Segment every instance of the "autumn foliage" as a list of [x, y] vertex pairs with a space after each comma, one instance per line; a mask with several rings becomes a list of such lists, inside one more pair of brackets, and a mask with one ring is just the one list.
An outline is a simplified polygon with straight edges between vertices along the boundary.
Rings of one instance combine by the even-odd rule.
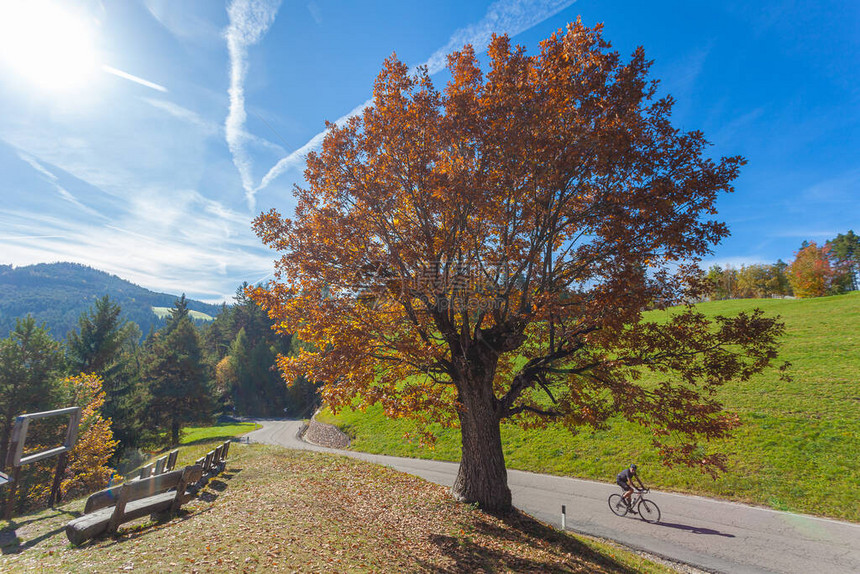
[[62, 493], [87, 493], [104, 488], [115, 475], [115, 470], [107, 465], [119, 442], [113, 438], [110, 419], [105, 419], [100, 412], [106, 399], [99, 376], [88, 374], [81, 375], [67, 378], [66, 383], [70, 388], [74, 403], [83, 408], [77, 441], [70, 453], [66, 475], [61, 484]]
[[696, 262], [729, 232], [724, 224], [714, 219], [716, 196], [730, 190], [744, 159], [735, 156], [715, 161], [703, 156], [707, 143], [702, 132], [680, 132], [669, 123], [673, 99], [658, 97], [643, 50], [638, 48], [626, 63], [602, 37], [600, 25], [590, 29], [577, 22], [542, 42], [539, 55], [530, 56], [503, 36], [494, 38], [488, 49], [488, 72], [483, 72], [471, 46], [449, 56], [450, 81], [443, 91], [436, 90], [426, 70], [411, 71], [394, 57], [387, 59], [374, 85], [373, 104], [341, 126], [330, 125], [320, 152], [307, 155], [306, 186], [297, 188], [296, 218], [287, 220], [274, 210], [260, 215], [254, 225], [263, 242], [281, 252], [272, 284], [250, 292], [282, 329], [309, 343], [298, 355], [278, 359], [288, 381], [304, 373], [325, 384], [321, 392], [329, 406], [380, 402], [388, 415], [460, 425], [463, 456], [453, 495], [497, 511], [510, 507], [499, 427], [504, 418], [535, 427], [555, 421], [574, 430], [584, 425], [600, 427], [617, 414], [648, 428], [666, 463], [694, 465], [710, 471], [723, 467], [725, 459], [700, 447], [699, 440], [723, 437], [738, 423], [714, 398], [714, 390], [731, 379], [745, 380], [775, 359], [781, 324], [758, 313], [710, 321], [690, 307], [663, 322], [643, 321], [643, 310], [675, 304], [704, 290]]
[[831, 265], [828, 246], [819, 247], [816, 243], [812, 242], [804, 246], [797, 252], [796, 257], [789, 267], [789, 280], [795, 295], [800, 298], [819, 297], [826, 295], [831, 291], [834, 281], [837, 277], [837, 273]]
[[[65, 470], [61, 478], [60, 491], [63, 499], [69, 499], [104, 488], [115, 475], [115, 470], [109, 466], [109, 460], [118, 444], [110, 428], [110, 420], [103, 418], [101, 412], [105, 399], [101, 378], [95, 375], [83, 374], [65, 378], [62, 382], [71, 405], [83, 407], [76, 443], [69, 453]], [[21, 509], [42, 507], [49, 498], [57, 465], [57, 458], [53, 457], [22, 467], [21, 482], [17, 493], [21, 498], [15, 504]], [[59, 446], [65, 436], [66, 424], [54, 419], [46, 419], [48, 424], [32, 426], [28, 434], [26, 448], [28, 452], [36, 452]]]

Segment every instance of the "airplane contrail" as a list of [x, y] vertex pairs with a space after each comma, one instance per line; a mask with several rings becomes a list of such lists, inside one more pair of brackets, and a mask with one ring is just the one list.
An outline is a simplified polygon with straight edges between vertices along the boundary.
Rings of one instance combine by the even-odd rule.
[[104, 64], [101, 69], [106, 72], [128, 80], [164, 93], [168, 92], [167, 88], [139, 77]]

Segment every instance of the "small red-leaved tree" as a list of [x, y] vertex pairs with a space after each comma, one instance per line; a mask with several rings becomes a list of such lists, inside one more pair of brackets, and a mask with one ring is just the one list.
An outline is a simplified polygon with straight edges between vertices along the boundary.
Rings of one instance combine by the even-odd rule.
[[[394, 57], [386, 61], [374, 87], [373, 104], [341, 127], [330, 125], [320, 152], [307, 155], [306, 186], [296, 189], [298, 208], [292, 221], [271, 210], [257, 218], [255, 228], [265, 243], [283, 253], [276, 263], [276, 281], [251, 293], [277, 322], [276, 327], [310, 344], [297, 355], [278, 359], [287, 379], [306, 373], [323, 384], [324, 400], [335, 409], [359, 398], [365, 404], [380, 402], [389, 416], [410, 416], [460, 425], [463, 455], [452, 494], [490, 510], [507, 510], [510, 503], [499, 425], [504, 418], [532, 426], [557, 421], [573, 429], [582, 425], [599, 426], [616, 414], [651, 429], [664, 460], [714, 470], [723, 467], [725, 458], [696, 449], [697, 440], [724, 437], [737, 422], [714, 398], [714, 391], [727, 380], [749, 378], [775, 359], [780, 323], [756, 313], [710, 321], [690, 307], [663, 322], [643, 321], [642, 311], [682, 301], [700, 290], [697, 260], [728, 233], [724, 224], [710, 219], [718, 192], [729, 192], [743, 160], [736, 156], [715, 162], [702, 155], [707, 143], [700, 132], [681, 133], [670, 125], [671, 98], [654, 99], [656, 84], [647, 79], [649, 63], [639, 48], [625, 64], [602, 38], [600, 26], [589, 30], [578, 22], [542, 42], [540, 54], [530, 57], [504, 37], [495, 37], [488, 49], [489, 71], [484, 75], [470, 46], [448, 58], [451, 79], [442, 93], [435, 89], [425, 69], [412, 73]], [[639, 378], [645, 370], [657, 374], [646, 382]]]

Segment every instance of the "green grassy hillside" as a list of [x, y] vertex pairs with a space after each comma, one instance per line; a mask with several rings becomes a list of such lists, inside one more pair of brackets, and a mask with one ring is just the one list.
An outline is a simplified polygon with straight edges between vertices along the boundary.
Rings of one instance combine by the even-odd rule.
[[[738, 500], [777, 508], [860, 521], [860, 314], [860, 291], [846, 295], [808, 300], [740, 300], [703, 303], [698, 308], [707, 315], [728, 315], [758, 307], [770, 315], [780, 315], [787, 325], [780, 359], [792, 362], [791, 382], [780, 381], [777, 372], [766, 372], [748, 383], [725, 385], [719, 396], [729, 410], [739, 414], [743, 423], [732, 439], [713, 443], [716, 448], [729, 454], [729, 471], [715, 480], [692, 470], [663, 468], [641, 427], [622, 421], [615, 421], [610, 430], [595, 432], [584, 430], [575, 437], [562, 429], [526, 431], [507, 425], [503, 427], [503, 442], [508, 468], [610, 481], [629, 462], [638, 461], [647, 486]], [[409, 421], [386, 419], [377, 407], [364, 412], [346, 411], [335, 416], [324, 412], [323, 419], [345, 428], [354, 438], [352, 448], [371, 452], [448, 460], [459, 460], [459, 430], [440, 430], [440, 440], [433, 450], [403, 440], [404, 433], [414, 428]]]

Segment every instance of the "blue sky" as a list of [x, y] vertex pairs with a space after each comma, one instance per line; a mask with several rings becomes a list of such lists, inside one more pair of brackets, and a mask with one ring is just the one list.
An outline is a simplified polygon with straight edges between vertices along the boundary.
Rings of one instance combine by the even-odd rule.
[[605, 23], [604, 36], [627, 57], [640, 44], [654, 63], [651, 76], [661, 79], [661, 91], [676, 97], [675, 125], [686, 130], [701, 129], [712, 143], [712, 156], [742, 154], [749, 160], [732, 194], [719, 199], [719, 208], [732, 233], [703, 264], [790, 261], [803, 239], [820, 242], [851, 229], [860, 232], [860, 1], [637, 1], [577, 0], [420, 1], [252, 0], [1, 0], [0, 15], [0, 263], [19, 265], [70, 260], [108, 271], [146, 287], [209, 301], [229, 300], [241, 281], [257, 282], [269, 276], [275, 254], [264, 247], [249, 227], [253, 216], [271, 207], [292, 212], [292, 185], [302, 181], [303, 154], [318, 145], [325, 122], [343, 119], [366, 103], [383, 60], [393, 52], [408, 65], [428, 65], [439, 87], [445, 82], [444, 55], [468, 42], [483, 50], [492, 32], [507, 33], [534, 54], [539, 41], [580, 15], [586, 24]]

